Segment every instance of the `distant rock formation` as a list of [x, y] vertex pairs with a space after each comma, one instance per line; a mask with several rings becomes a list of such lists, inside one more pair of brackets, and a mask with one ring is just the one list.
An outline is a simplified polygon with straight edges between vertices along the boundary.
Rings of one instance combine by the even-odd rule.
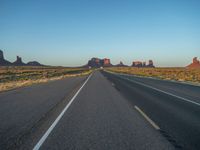
[[105, 59], [99, 61], [102, 61], [102, 66], [106, 67], [107, 66], [111, 66], [110, 59], [104, 58]]
[[3, 51], [1, 49], [0, 52], [0, 66], [45, 66], [36, 61], [32, 61], [27, 63], [27, 64], [23, 62], [21, 57], [17, 56], [17, 60], [16, 61], [12, 63], [4, 59]]
[[133, 67], [145, 67], [154, 68], [155, 67], [152, 60], [149, 60], [149, 64], [147, 65], [146, 66], [146, 62], [137, 61], [133, 61], [132, 66]]
[[27, 65], [30, 66], [43, 66], [43, 65], [36, 61], [30, 61], [32, 62], [28, 62]]
[[3, 52], [4, 51], [0, 50], [0, 60], [4, 60], [4, 57]]
[[110, 59], [104, 58], [105, 59], [93, 58], [89, 60], [87, 66], [90, 67], [94, 68], [107, 67], [112, 66], [112, 65], [110, 61]]
[[[107, 58], [101, 59], [94, 57], [92, 58], [88, 61], [88, 64], [83, 67], [87, 67], [92, 68], [109, 67], [128, 67], [126, 64], [125, 66], [121, 60], [120, 63], [116, 65], [112, 65], [110, 61], [111, 60]], [[146, 67], [153, 68], [155, 67], [152, 60], [149, 60], [149, 62], [147, 66], [146, 63], [147, 62], [135, 61], [132, 63], [132, 67]]]
[[13, 63], [14, 66], [23, 66], [27, 65], [23, 62], [21, 57], [17, 56], [17, 60], [14, 62]]
[[124, 65], [122, 61], [120, 61], [120, 63], [114, 66], [119, 67], [127, 67], [127, 65]]
[[133, 67], [143, 67], [143, 63], [140, 61], [133, 61], [132, 66]]
[[4, 59], [3, 51], [1, 49], [0, 51], [0, 66], [7, 66], [12, 65], [12, 63]]
[[100, 61], [100, 59], [96, 58], [92, 58], [92, 59], [88, 61], [88, 66], [91, 67], [100, 67], [101, 66]]
[[152, 67], [150, 68], [155, 67], [153, 63], [153, 60], [149, 60], [149, 64], [145, 67]]
[[194, 57], [193, 60], [193, 61], [189, 66], [188, 64], [187, 68], [200, 68], [200, 61], [196, 58], [198, 57]]

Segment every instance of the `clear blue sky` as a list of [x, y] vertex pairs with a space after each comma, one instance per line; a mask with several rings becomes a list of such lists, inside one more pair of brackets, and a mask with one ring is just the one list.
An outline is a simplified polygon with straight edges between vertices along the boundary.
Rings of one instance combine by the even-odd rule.
[[188, 64], [194, 56], [200, 57], [200, 0], [31, 0], [0, 0], [0, 47], [4, 52], [7, 59], [11, 61], [15, 60], [16, 55], [21, 56], [25, 62], [32, 60], [36, 60], [44, 64], [70, 66], [77, 66], [85, 64], [90, 57], [109, 57], [114, 65], [122, 61], [126, 64], [130, 65], [133, 60], [147, 61], [152, 58], [157, 66], [184, 66]]

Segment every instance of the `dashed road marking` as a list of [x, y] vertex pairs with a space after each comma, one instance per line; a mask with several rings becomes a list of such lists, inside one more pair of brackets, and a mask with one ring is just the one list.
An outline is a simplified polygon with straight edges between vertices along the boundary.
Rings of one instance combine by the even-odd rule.
[[138, 107], [136, 106], [133, 107], [148, 121], [156, 130], [160, 130], [160, 127], [152, 120]]

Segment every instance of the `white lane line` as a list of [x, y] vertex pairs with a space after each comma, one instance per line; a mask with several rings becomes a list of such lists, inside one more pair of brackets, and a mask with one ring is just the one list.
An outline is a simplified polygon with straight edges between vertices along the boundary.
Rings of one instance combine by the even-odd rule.
[[115, 84], [113, 83], [110, 84], [113, 86], [115, 86]]
[[49, 128], [38, 142], [33, 149], [34, 150], [39, 150], [42, 145], [45, 141], [54, 128], [60, 120], [64, 114], [70, 106], [74, 100], [80, 92], [82, 89], [86, 84], [92, 75], [93, 74], [91, 74], [80, 88], [72, 98], [68, 104], [67, 104], [63, 110], [56, 119], [53, 123]]
[[146, 115], [139, 107], [135, 106], [133, 107], [148, 121], [156, 130], [160, 130], [160, 127]]
[[196, 105], [200, 106], [200, 103], [195, 102], [189, 99], [179, 96], [173, 94], [162, 90], [156, 88], [146, 84], [136, 81], [123, 77], [121, 77], [117, 74], [115, 73], [111, 73], [114, 74], [120, 77], [121, 78], [125, 79], [138, 84], [152, 89], [163, 93], [177, 98], [187, 102], [189, 102]]

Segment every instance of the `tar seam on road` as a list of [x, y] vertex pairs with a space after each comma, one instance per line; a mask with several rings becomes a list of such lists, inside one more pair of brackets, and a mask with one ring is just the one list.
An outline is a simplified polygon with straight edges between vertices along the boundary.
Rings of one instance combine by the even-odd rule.
[[72, 98], [70, 101], [65, 107], [56, 119], [49, 128], [38, 142], [34, 147], [33, 150], [39, 150], [42, 145], [45, 141], [54, 128], [60, 120], [64, 114], [70, 106], [75, 99], [82, 89], [86, 84], [89, 80], [92, 75], [92, 73], [87, 79], [76, 93]]
[[[163, 93], [177, 98], [187, 102], [189, 102], [196, 105], [200, 106], [200, 103], [195, 102], [191, 100], [184, 98], [180, 96], [175, 95], [171, 93], [167, 92], [164, 91], [151, 86], [137, 81], [129, 80], [131, 79], [120, 77], [122, 78], [130, 81], [138, 84], [152, 89]], [[112, 73], [112, 74], [116, 74], [117, 75], [116, 73]]]
[[133, 107], [148, 121], [156, 130], [160, 130], [160, 127], [146, 115], [139, 107], [135, 106]]

